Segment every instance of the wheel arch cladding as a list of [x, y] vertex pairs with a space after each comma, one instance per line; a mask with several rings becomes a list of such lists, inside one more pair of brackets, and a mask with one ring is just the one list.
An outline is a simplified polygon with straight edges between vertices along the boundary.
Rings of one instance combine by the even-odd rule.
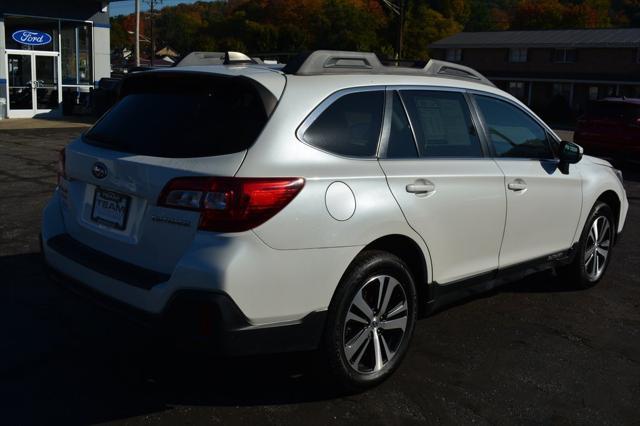
[[426, 260], [421, 248], [414, 240], [407, 236], [398, 234], [394, 234], [378, 238], [370, 243], [362, 249], [361, 253], [368, 250], [379, 250], [388, 252], [400, 258], [406, 263], [415, 282], [419, 301], [427, 300], [428, 294], [428, 276]]
[[[612, 190], [607, 190], [600, 195], [595, 202], [603, 202], [607, 204], [612, 210], [614, 214], [614, 218], [615, 222], [614, 227], [616, 230], [620, 220], [621, 206], [621, 202], [617, 194]], [[614, 235], [614, 242], [616, 237]]]

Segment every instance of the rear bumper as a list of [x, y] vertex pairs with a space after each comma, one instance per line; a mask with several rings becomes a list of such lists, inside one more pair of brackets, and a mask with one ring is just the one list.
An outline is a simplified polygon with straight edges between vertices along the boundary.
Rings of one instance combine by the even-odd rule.
[[211, 346], [218, 354], [234, 356], [314, 350], [319, 346], [324, 329], [326, 311], [312, 312], [300, 320], [264, 325], [252, 325], [231, 298], [227, 294], [197, 290], [181, 290], [174, 293], [163, 311], [156, 314], [140, 310], [103, 294], [70, 277], [63, 274], [46, 264], [49, 278], [71, 292], [107, 310], [158, 332], [178, 338], [187, 338]]
[[220, 352], [231, 355], [309, 350], [317, 347], [322, 336], [326, 311], [342, 271], [340, 264], [349, 261], [355, 248], [300, 250], [275, 250], [267, 246], [251, 232], [231, 236], [200, 234], [170, 274], [162, 274], [128, 262], [126, 258], [117, 258], [86, 245], [68, 234], [62, 216], [60, 199], [56, 194], [44, 210], [41, 235], [43, 257], [53, 277], [69, 289], [88, 296], [101, 305], [124, 314], [140, 323], [213, 343]]
[[[230, 234], [198, 232], [176, 263], [157, 269], [153, 267], [148, 269], [143, 256], [137, 256], [134, 249], [124, 254], [108, 244], [102, 245], [91, 237], [91, 230], [82, 229], [82, 223], [72, 223], [68, 231], [66, 220], [75, 221], [70, 214], [66, 219], [62, 216], [66, 208], [60, 195], [56, 193], [44, 210], [42, 224], [43, 254], [48, 264], [57, 271], [106, 296], [153, 315], [161, 315], [177, 292], [188, 290], [225, 294], [232, 300], [253, 326], [261, 326], [299, 321], [311, 313], [326, 310], [344, 270], [362, 248], [354, 246], [331, 248], [288, 250], [279, 250], [269, 247], [252, 231]], [[163, 250], [162, 247], [145, 247], [140, 250]]]

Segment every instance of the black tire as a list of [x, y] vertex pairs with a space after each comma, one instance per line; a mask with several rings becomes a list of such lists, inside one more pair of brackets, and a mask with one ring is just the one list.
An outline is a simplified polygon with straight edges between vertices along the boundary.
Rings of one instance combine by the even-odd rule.
[[[579, 241], [575, 257], [571, 264], [564, 267], [559, 270], [559, 275], [566, 285], [572, 288], [581, 289], [586, 289], [595, 286], [602, 278], [610, 262], [613, 248], [616, 236], [616, 222], [612, 210], [608, 204], [598, 201], [592, 209], [586, 222]], [[601, 272], [595, 275], [592, 272], [595, 263], [586, 264], [589, 258], [594, 259], [589, 256], [594, 248], [594, 244], [593, 237], [590, 233], [595, 221], [600, 220], [604, 220], [599, 218], [605, 218], [609, 225], [608, 236], [600, 240], [603, 242], [608, 238], [607, 255], [604, 259], [596, 254], [597, 260], [605, 262], [601, 265]]]
[[[406, 353], [415, 327], [418, 307], [415, 283], [408, 267], [400, 258], [387, 252], [375, 250], [371, 250], [362, 253], [354, 260], [340, 282], [329, 308], [324, 337], [323, 348], [332, 373], [345, 391], [356, 392], [375, 386], [388, 378], [399, 365]], [[356, 297], [361, 297], [371, 310], [372, 320], [354, 304]], [[358, 344], [346, 345], [359, 337], [367, 340], [359, 346], [362, 351], [352, 352], [352, 356], [348, 359], [347, 351], [351, 352]], [[369, 324], [354, 320], [354, 313]], [[372, 371], [367, 371], [367, 363], [373, 363]], [[384, 303], [389, 288], [391, 289], [387, 303]], [[397, 326], [404, 322], [405, 326], [403, 331]], [[383, 363], [376, 364], [377, 354]], [[406, 322], [403, 306], [406, 307]], [[379, 309], [386, 304], [386, 309]], [[348, 313], [351, 319], [347, 320]]]

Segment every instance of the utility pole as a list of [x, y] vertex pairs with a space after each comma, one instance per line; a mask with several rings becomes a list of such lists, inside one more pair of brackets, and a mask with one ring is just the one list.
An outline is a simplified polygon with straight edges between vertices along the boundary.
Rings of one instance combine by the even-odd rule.
[[135, 0], [135, 42], [134, 46], [135, 54], [135, 63], [138, 68], [140, 65], [140, 42], [139, 44], [140, 36], [140, 0]]
[[163, 0], [145, 0], [146, 3], [149, 4], [149, 9], [150, 31], [151, 45], [150, 66], [153, 67], [154, 65], [154, 60], [156, 48], [155, 41], [154, 29], [154, 25], [156, 10], [155, 8], [156, 4], [162, 4]]
[[402, 57], [403, 34], [403, 30], [405, 15], [405, 10], [406, 0], [381, 0], [383, 4], [387, 6], [392, 12], [398, 16], [398, 25], [396, 41], [396, 50], [395, 59], [398, 60]]
[[403, 37], [404, 18], [405, 14], [405, 4], [406, 0], [398, 0], [399, 4], [399, 15], [398, 30], [397, 37], [396, 56], [397, 61], [402, 57]]

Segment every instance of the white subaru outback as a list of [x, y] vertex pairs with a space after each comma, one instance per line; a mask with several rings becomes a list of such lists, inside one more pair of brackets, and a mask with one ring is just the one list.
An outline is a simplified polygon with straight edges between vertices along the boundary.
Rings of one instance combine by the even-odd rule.
[[407, 351], [419, 312], [429, 312], [454, 300], [542, 269], [556, 268], [566, 282], [583, 289], [602, 279], [629, 207], [620, 173], [605, 161], [583, 155], [580, 146], [560, 140], [549, 127], [517, 99], [501, 91], [476, 71], [459, 65], [431, 60], [424, 68], [385, 67], [373, 53], [317, 51], [296, 59], [281, 71], [249, 64], [184, 67], [136, 74], [124, 79], [118, 103], [84, 134], [61, 151], [58, 186], [44, 213], [41, 235], [45, 260], [55, 278], [164, 324], [180, 324], [179, 330], [208, 339], [223, 353], [232, 355], [322, 348], [335, 375], [349, 388], [365, 388], [381, 382], [393, 372]]

